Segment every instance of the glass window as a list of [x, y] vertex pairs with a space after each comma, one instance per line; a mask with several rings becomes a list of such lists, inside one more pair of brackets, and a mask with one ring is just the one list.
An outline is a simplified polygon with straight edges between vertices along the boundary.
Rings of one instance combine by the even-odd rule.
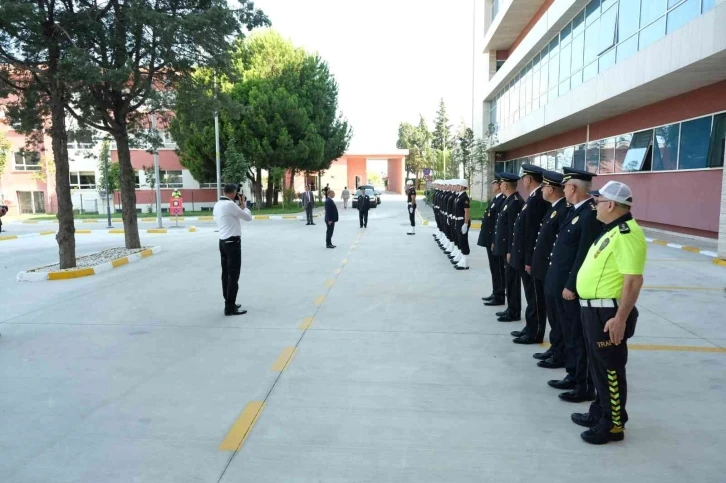
[[674, 7], [680, 3], [684, 1], [685, 0], [668, 0], [668, 9], [670, 9]]
[[586, 165], [586, 170], [592, 173], [597, 173], [599, 163], [600, 141], [594, 141], [587, 144]]
[[584, 53], [584, 59], [585, 63], [588, 63], [596, 58], [599, 52], [598, 50], [599, 32], [599, 21], [593, 24], [588, 26], [585, 32]]
[[546, 64], [542, 67], [540, 77], [540, 95], [545, 95], [548, 89], [548, 79], [549, 75], [548, 70], [548, 65], [550, 64]]
[[41, 171], [40, 156], [39, 152], [23, 151], [19, 151], [14, 154], [14, 169], [17, 171]]
[[552, 40], [549, 45], [550, 58], [558, 53], [559, 41], [559, 36], [555, 36]]
[[700, 14], [700, 0], [686, 0], [685, 2], [668, 13], [667, 18], [667, 34], [669, 34], [681, 27]]
[[662, 16], [662, 18], [640, 32], [639, 51], [645, 48], [661, 38], [665, 35], [665, 30], [666, 18]]
[[586, 23], [588, 26], [592, 23], [599, 17], [600, 13], [600, 6], [601, 0], [593, 0], [585, 7]]
[[583, 71], [583, 82], [585, 82], [590, 79], [596, 76], [598, 72], [598, 62], [596, 61], [589, 64], [591, 65], [586, 66], [584, 70]]
[[568, 147], [563, 149], [562, 158], [558, 159], [556, 169], [560, 170], [564, 167], [570, 167], [572, 166], [575, 147]]
[[569, 92], [570, 88], [570, 78], [567, 78], [564, 82], [560, 83], [559, 88], [559, 96], [562, 96], [568, 92]]
[[620, 62], [630, 57], [636, 53], [638, 49], [638, 35], [635, 35], [627, 40], [621, 43], [617, 46], [616, 55], [616, 62]]
[[560, 62], [559, 55], [555, 55], [550, 59], [549, 76], [549, 87], [556, 87], [558, 83], [559, 75], [559, 68]]
[[582, 76], [583, 72], [584, 71], [580, 70], [574, 74], [571, 78], [571, 89], [573, 89], [577, 87], [582, 84]]
[[655, 133], [653, 145], [653, 171], [673, 170], [677, 169], [678, 142], [679, 136], [680, 124], [678, 123], [660, 127], [655, 129]]
[[550, 170], [555, 170], [556, 164], [556, 160], [557, 152], [555, 151], [551, 151], [546, 154], [546, 158], [547, 162], [545, 169]]
[[569, 78], [571, 71], [570, 72], [571, 62], [571, 57], [572, 43], [562, 47], [560, 54], [560, 71], [559, 78], [560, 80]]
[[612, 7], [606, 12], [604, 12], [600, 20], [600, 24], [598, 44], [598, 53], [600, 54], [615, 45], [616, 41], [616, 33], [617, 11], [617, 7]]
[[720, 167], [724, 166], [724, 157], [726, 150], [726, 113], [715, 116], [709, 146], [708, 163], [708, 167]]
[[574, 147], [573, 159], [572, 163], [572, 167], [576, 169], [584, 169], [585, 164], [586, 152], [586, 144], [581, 144]]
[[702, 5], [702, 13], [704, 13], [708, 11], [714, 7], [715, 5], [715, 0], [703, 0]]
[[618, 0], [602, 0], [602, 7], [601, 5], [602, 11], [606, 11], [608, 8], [618, 2], [616, 1]]
[[599, 71], [600, 73], [604, 72], [615, 64], [615, 57], [616, 49], [612, 48], [607, 52], [601, 55], [599, 59]]
[[574, 38], [571, 44], [571, 71], [574, 72], [582, 68], [583, 64], [584, 46], [584, 34], [581, 34]]
[[548, 102], [551, 102], [558, 98], [558, 86], [556, 86], [548, 92]]
[[604, 140], [599, 141], [600, 147], [599, 174], [610, 174], [614, 173], [615, 147], [615, 138], [609, 138]]
[[653, 129], [636, 133], [631, 137], [630, 145], [622, 164], [622, 171], [626, 172], [635, 171], [639, 171], [642, 169], [644, 161], [651, 145], [653, 134]]
[[572, 38], [572, 25], [573, 24], [569, 23], [560, 31], [560, 42], [563, 46], [564, 45], [570, 42]]
[[549, 54], [549, 47], [548, 45], [544, 47], [540, 53], [541, 61], [541, 62], [545, 62], [547, 61], [549, 57], [548, 52]]
[[619, 1], [618, 30], [618, 40], [627, 38], [638, 31], [639, 29], [640, 1]]
[[546, 155], [536, 155], [534, 159], [534, 164], [539, 167], [547, 169], [546, 168]]
[[584, 30], [585, 23], [584, 21], [585, 17], [585, 13], [584, 9], [577, 14], [574, 18], [572, 22], [572, 32], [573, 36], [581, 34]]
[[183, 188], [182, 171], [177, 171], [161, 170], [160, 174], [162, 182], [160, 184], [161, 188]]
[[618, 173], [623, 171], [622, 167], [624, 163], [627, 153], [631, 143], [632, 134], [624, 134], [616, 137], [615, 150], [614, 172]]
[[641, 0], [641, 4], [640, 27], [642, 28], [648, 25], [666, 12], [666, 0]]
[[711, 134], [711, 127], [712, 117], [710, 116], [681, 123], [680, 149], [679, 154], [678, 169], [693, 169], [706, 168], [707, 164], [708, 152]]

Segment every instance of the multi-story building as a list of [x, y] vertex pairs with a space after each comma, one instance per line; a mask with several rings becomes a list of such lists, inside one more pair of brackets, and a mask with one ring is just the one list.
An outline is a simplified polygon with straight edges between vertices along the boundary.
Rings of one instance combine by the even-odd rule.
[[726, 0], [483, 0], [475, 19], [476, 41], [474, 94], [475, 128], [484, 137], [490, 125], [495, 131], [492, 141], [494, 160], [489, 175], [495, 170], [517, 172], [523, 162], [558, 170], [568, 165], [598, 174], [594, 184], [597, 188], [613, 178], [627, 183], [635, 193], [634, 214], [644, 225], [716, 238], [721, 230], [722, 250], [726, 256], [726, 195], [724, 169], [724, 143], [726, 127]]

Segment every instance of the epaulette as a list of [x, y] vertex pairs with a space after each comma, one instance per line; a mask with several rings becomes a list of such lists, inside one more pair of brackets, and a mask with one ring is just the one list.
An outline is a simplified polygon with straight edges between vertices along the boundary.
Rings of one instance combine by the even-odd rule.
[[629, 225], [627, 223], [623, 223], [619, 225], [619, 230], [621, 234], [626, 234], [631, 232]]

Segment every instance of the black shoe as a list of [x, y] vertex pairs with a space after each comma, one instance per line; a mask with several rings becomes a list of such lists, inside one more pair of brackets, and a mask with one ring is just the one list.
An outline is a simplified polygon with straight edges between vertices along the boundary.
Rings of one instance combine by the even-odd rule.
[[306, 223], [306, 227], [307, 226], [311, 225], [311, 223]]
[[531, 337], [527, 335], [523, 335], [525, 336], [518, 337], [513, 340], [514, 343], [524, 345], [539, 344], [543, 342], [543, 337]]
[[247, 313], [247, 310], [241, 310], [237, 307], [233, 310], [231, 310], [225, 309], [224, 314], [226, 316], [228, 316], [243, 315]]
[[594, 417], [589, 413], [573, 413], [571, 416], [571, 420], [576, 424], [584, 427], [593, 428], [598, 424], [599, 420]]
[[521, 319], [520, 315], [514, 316], [510, 314], [506, 314], [496, 319], [500, 322], [507, 322], [520, 321]]
[[540, 360], [546, 360], [553, 356], [554, 352], [551, 347], [546, 351], [541, 353], [537, 353], [533, 354], [533, 358]]
[[309, 224], [311, 225], [316, 225], [314, 222], [312, 223]]
[[549, 359], [541, 360], [537, 363], [538, 367], [550, 369], [555, 369], [564, 368], [565, 364], [563, 360], [555, 357], [550, 357]]
[[407, 232], [407, 235], [415, 235], [415, 233]]
[[612, 441], [624, 441], [624, 428], [618, 428], [608, 429], [602, 425], [588, 430], [581, 433], [581, 438], [588, 443], [598, 445], [602, 445]]
[[527, 334], [526, 330], [526, 326], [524, 329], [520, 330], [516, 330], [511, 332], [510, 335], [516, 338], [519, 337], [525, 336]]
[[505, 305], [505, 300], [501, 299], [494, 299], [484, 303], [484, 305], [489, 306], [500, 306]]
[[577, 386], [575, 382], [565, 378], [561, 380], [551, 380], [546, 383], [551, 387], [560, 390], [574, 390]]
[[456, 265], [455, 268], [457, 270], [469, 270], [469, 267], [463, 267]]
[[363, 228], [363, 225], [361, 225], [360, 228]]
[[486, 297], [482, 297], [482, 299], [485, 303], [486, 302], [490, 301], [494, 299], [494, 295], [493, 294], [491, 295]]
[[367, 225], [364, 225], [364, 228], [367, 228]]
[[573, 390], [566, 392], [561, 393], [558, 397], [562, 400], [567, 402], [578, 403], [595, 400], [595, 395], [594, 391], [589, 391], [573, 389]]
[[331, 249], [336, 247], [333, 245], [326, 245], [326, 248]]

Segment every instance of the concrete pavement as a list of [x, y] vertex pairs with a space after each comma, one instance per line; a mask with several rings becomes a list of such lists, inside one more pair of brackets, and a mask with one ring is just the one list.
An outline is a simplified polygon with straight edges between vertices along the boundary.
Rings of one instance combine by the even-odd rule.
[[[701, 255], [651, 244], [636, 336], [631, 340], [627, 436], [624, 442], [595, 448], [582, 442], [568, 415], [587, 406], [563, 403], [545, 382], [564, 373], [537, 368], [531, 354], [539, 348], [513, 345], [508, 333], [521, 323], [499, 323], [479, 298], [490, 291], [485, 252], [474, 245], [478, 232], [472, 233], [471, 270], [457, 273], [432, 240], [430, 228], [418, 227], [416, 237], [406, 236], [408, 222], [403, 200], [392, 196], [371, 212], [368, 230], [358, 230], [356, 211], [341, 209], [332, 251], [324, 248], [324, 226], [271, 220], [244, 225], [242, 279], [239, 300], [250, 314], [240, 317], [222, 316], [216, 235], [211, 228], [162, 239], [162, 254], [94, 278], [39, 284], [13, 283], [16, 271], [52, 262], [57, 252], [52, 236], [0, 244], [1, 281], [5, 291], [0, 318], [0, 482], [58, 482], [519, 482], [633, 481], [644, 482], [722, 482], [726, 465], [721, 456], [726, 440], [726, 379], [725, 270]], [[119, 245], [119, 239], [96, 233], [79, 239], [79, 254]], [[230, 434], [242, 443], [238, 452], [218, 449]], [[159, 237], [142, 235], [143, 244], [159, 243]], [[252, 429], [245, 407], [255, 408]]]

